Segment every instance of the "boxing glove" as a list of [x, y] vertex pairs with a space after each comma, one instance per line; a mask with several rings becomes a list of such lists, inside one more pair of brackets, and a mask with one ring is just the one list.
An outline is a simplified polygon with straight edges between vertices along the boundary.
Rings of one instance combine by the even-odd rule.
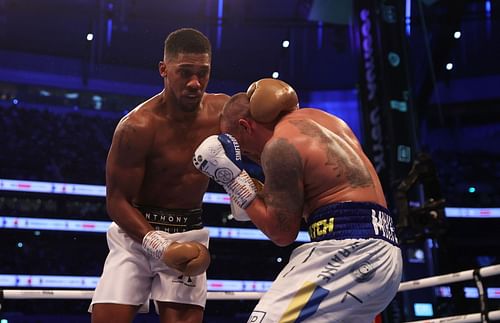
[[234, 202], [241, 208], [246, 209], [255, 198], [257, 191], [254, 183], [246, 171], [242, 169], [243, 165], [239, 145], [235, 138], [228, 134], [222, 134], [218, 135], [213, 135], [205, 139], [194, 152], [193, 163], [196, 168], [211, 178], [223, 187]]
[[266, 123], [273, 122], [282, 113], [290, 112], [298, 109], [299, 107], [298, 97], [294, 89], [288, 84], [280, 80], [269, 78], [265, 78], [252, 83], [247, 90], [247, 95], [249, 99], [249, 110], [253, 119], [259, 122]]
[[[251, 221], [250, 217], [249, 216], [245, 210], [237, 205], [232, 199], [230, 204], [231, 212], [231, 213], [233, 217], [236, 221]], [[251, 178], [256, 188], [258, 194], [264, 189], [264, 185], [262, 182], [257, 179], [253, 178]]]
[[143, 237], [142, 246], [146, 253], [163, 262], [168, 266], [182, 272], [184, 275], [193, 276], [201, 274], [206, 271], [210, 263], [210, 255], [207, 248], [202, 244], [196, 241], [184, 242], [176, 242], [168, 239], [168, 233], [161, 231], [150, 231]]
[[253, 178], [251, 178], [256, 188], [257, 192], [257, 193], [261, 193], [263, 191], [264, 187], [264, 183], [263, 183], [259, 180], [255, 178], [251, 177]]
[[184, 274], [189, 276], [193, 276], [201, 274], [206, 271], [210, 263], [210, 255], [208, 249], [202, 244], [195, 241], [184, 242], [183, 243], [173, 242], [165, 251], [162, 258], [163, 262], [169, 266], [178, 270]]

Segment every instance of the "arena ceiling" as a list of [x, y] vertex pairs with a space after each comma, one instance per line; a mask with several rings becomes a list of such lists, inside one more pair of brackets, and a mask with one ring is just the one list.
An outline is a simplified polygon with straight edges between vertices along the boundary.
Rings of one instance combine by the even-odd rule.
[[[349, 9], [352, 4], [350, 0], [217, 0], [116, 0], [0, 0], [0, 49], [10, 51], [74, 58], [97, 65], [106, 64], [156, 70], [157, 63], [161, 59], [163, 42], [169, 32], [180, 27], [195, 27], [207, 34], [214, 46], [212, 78], [220, 80], [235, 80], [247, 83], [262, 77], [268, 77], [275, 71], [279, 71], [283, 79], [292, 79], [298, 87], [316, 89], [351, 89], [356, 86], [358, 57], [355, 47], [356, 37], [349, 23]], [[474, 24], [488, 24], [484, 8], [486, 0], [421, 0], [412, 0], [412, 24], [415, 36], [410, 41], [410, 49], [413, 61], [417, 63], [426, 59], [424, 40], [434, 41], [438, 38], [440, 29], [458, 19], [458, 26], [474, 23], [469, 29], [479, 28]], [[467, 48], [473, 49], [474, 66], [470, 61], [462, 66], [462, 73], [483, 73], [500, 72], [498, 62], [495, 68], [487, 65], [488, 61], [482, 53], [498, 50], [498, 46], [484, 50], [477, 44], [471, 45], [475, 37], [478, 42], [488, 41], [487, 36], [470, 33]], [[499, 6], [498, 1], [491, 1], [490, 37], [499, 37], [495, 13]], [[424, 33], [418, 12], [422, 12], [428, 24]], [[290, 40], [290, 47], [282, 48], [282, 40]], [[88, 33], [93, 33], [94, 39], [90, 42], [86, 38]], [[456, 51], [464, 50], [464, 45], [457, 45]], [[454, 10], [462, 5], [464, 10]], [[487, 57], [498, 57], [489, 53]]]
[[[272, 72], [279, 70], [296, 75], [315, 74], [320, 77], [325, 73], [324, 65], [353, 65], [357, 59], [351, 58], [348, 41], [349, 29], [346, 25], [326, 25], [323, 29], [323, 42], [318, 46], [318, 22], [308, 19], [308, 1], [298, 0], [230, 0], [194, 0], [187, 2], [183, 0], [149, 0], [145, 1], [131, 0], [70, 0], [2, 0], [0, 4], [0, 27], [1, 49], [75, 58], [89, 59], [97, 64], [110, 64], [149, 69], [156, 69], [157, 62], [161, 59], [163, 42], [168, 33], [180, 27], [195, 27], [209, 36], [214, 48], [213, 57], [214, 69], [213, 76], [219, 79], [242, 80], [246, 82], [257, 78], [270, 76]], [[335, 51], [344, 56], [341, 62], [332, 63], [332, 55]], [[283, 40], [290, 40], [292, 45], [287, 49], [282, 47]], [[92, 42], [85, 40], [89, 31], [95, 34]]]

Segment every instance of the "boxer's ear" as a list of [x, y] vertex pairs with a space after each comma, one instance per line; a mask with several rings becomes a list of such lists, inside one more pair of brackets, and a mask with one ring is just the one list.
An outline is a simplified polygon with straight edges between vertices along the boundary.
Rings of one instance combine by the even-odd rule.
[[241, 130], [247, 133], [250, 133], [252, 129], [251, 128], [251, 124], [249, 120], [241, 118], [241, 119], [238, 120], [239, 125]]
[[167, 75], [167, 70], [166, 65], [164, 61], [160, 61], [158, 64], [159, 73], [162, 78], [165, 78]]

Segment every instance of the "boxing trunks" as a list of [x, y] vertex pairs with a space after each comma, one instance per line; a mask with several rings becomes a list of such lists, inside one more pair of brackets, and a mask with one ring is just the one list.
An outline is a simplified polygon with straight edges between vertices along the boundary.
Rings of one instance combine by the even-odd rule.
[[375, 203], [344, 202], [323, 206], [311, 214], [307, 221], [311, 242], [301, 245], [293, 251], [289, 262], [280, 273], [267, 292], [260, 300], [247, 322], [258, 323], [313, 322], [315, 323], [369, 322], [388, 305], [395, 295], [400, 283], [402, 271], [402, 257], [397, 242], [393, 220], [388, 210]]
[[[136, 242], [123, 231], [116, 223], [112, 222], [107, 232], [107, 239], [109, 250], [104, 266], [103, 272], [95, 290], [89, 310], [91, 313], [93, 304], [100, 303], [109, 303], [133, 305], [140, 305], [139, 312], [149, 312], [149, 300], [197, 305], [205, 307], [207, 290], [206, 273], [195, 276], [184, 276], [177, 271], [167, 266], [162, 262], [146, 254], [143, 249], [141, 243]], [[176, 210], [136, 206], [155, 229], [174, 233], [170, 234], [172, 240], [178, 242], [197, 241], [203, 244], [208, 248], [209, 236], [209, 231], [201, 225], [201, 209], [189, 210]]]
[[203, 228], [201, 214], [202, 216], [202, 209], [193, 209], [189, 210], [177, 209], [164, 209], [139, 205], [134, 206], [143, 214], [146, 219], [152, 226], [156, 230], [164, 231], [170, 233], [176, 233], [189, 231]]

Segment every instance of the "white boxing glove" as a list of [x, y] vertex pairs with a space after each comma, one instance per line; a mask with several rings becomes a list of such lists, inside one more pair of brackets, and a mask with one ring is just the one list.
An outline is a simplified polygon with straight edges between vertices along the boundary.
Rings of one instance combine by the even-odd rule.
[[247, 208], [250, 203], [255, 199], [257, 192], [256, 186], [246, 171], [242, 169], [242, 159], [239, 145], [235, 138], [228, 134], [221, 134], [219, 135], [213, 135], [205, 139], [199, 146], [194, 153], [193, 162], [194, 166], [203, 173], [210, 177], [224, 188], [236, 205], [243, 209]]

